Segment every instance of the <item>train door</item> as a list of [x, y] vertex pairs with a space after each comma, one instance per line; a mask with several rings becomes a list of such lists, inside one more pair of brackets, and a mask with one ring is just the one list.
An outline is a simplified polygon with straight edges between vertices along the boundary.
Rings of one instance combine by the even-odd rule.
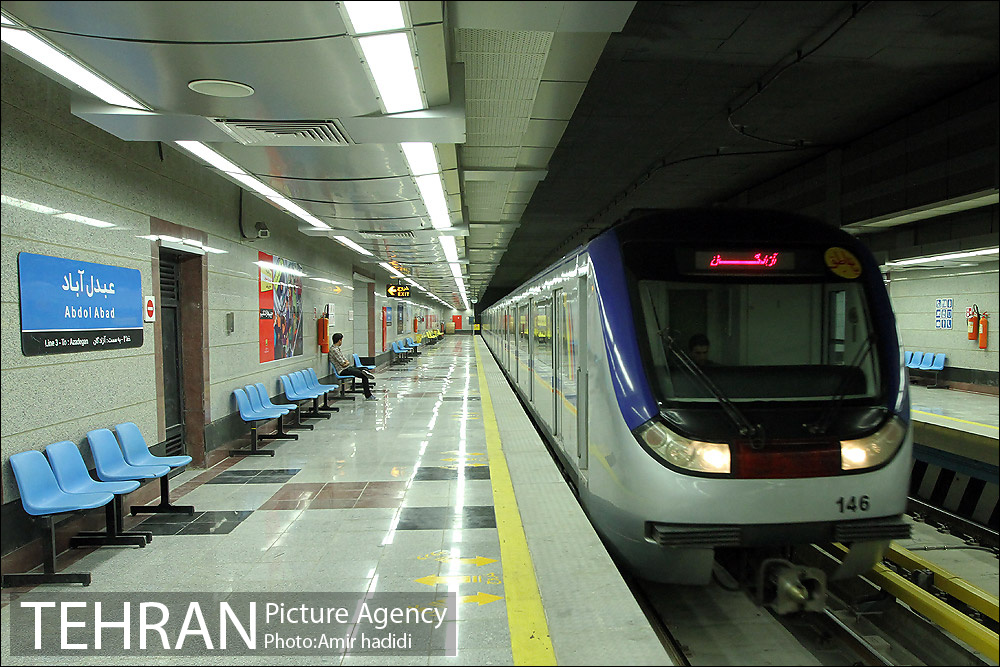
[[[570, 348], [576, 364], [577, 409], [576, 422], [577, 459], [580, 471], [588, 470], [588, 430], [587, 426], [588, 412], [588, 335], [588, 280], [587, 271], [578, 278], [576, 289], [578, 306], [577, 310], [576, 325], [572, 330], [575, 334], [574, 340], [576, 344]], [[589, 269], [586, 257], [581, 257], [582, 269]], [[573, 309], [567, 309], [571, 314]]]
[[530, 322], [534, 303], [534, 299], [529, 299], [525, 306], [519, 308], [519, 326], [520, 330], [519, 337], [519, 350], [521, 357], [519, 385], [530, 403], [533, 399], [533, 378], [534, 374], [533, 351], [533, 345]]
[[562, 410], [564, 384], [561, 376], [565, 365], [563, 358], [563, 347], [565, 307], [563, 303], [565, 296], [565, 290], [560, 288], [554, 292], [552, 303], [552, 320], [551, 324], [552, 348], [552, 413], [553, 417], [552, 428], [552, 433], [561, 443], [563, 432], [563, 417]]
[[532, 390], [536, 410], [541, 419], [551, 432], [553, 428], [553, 402], [555, 380], [553, 370], [553, 361], [551, 329], [551, 297], [543, 296], [533, 302], [532, 320], [533, 374]]

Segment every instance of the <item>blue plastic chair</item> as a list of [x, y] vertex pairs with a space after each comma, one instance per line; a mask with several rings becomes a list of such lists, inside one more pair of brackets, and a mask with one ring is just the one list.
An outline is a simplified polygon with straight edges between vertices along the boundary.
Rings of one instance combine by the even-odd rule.
[[113, 503], [114, 495], [110, 493], [68, 493], [61, 488], [47, 459], [40, 451], [32, 450], [11, 455], [9, 459], [20, 495], [22, 505], [26, 513], [44, 523], [46, 548], [42, 573], [19, 573], [3, 574], [0, 583], [3, 587], [20, 586], [32, 586], [45, 583], [79, 583], [86, 586], [91, 583], [91, 573], [59, 573], [55, 572], [56, 564], [55, 531], [52, 515], [100, 507]]
[[936, 353], [928, 364], [928, 360], [929, 354], [925, 355], [924, 361], [921, 365], [920, 370], [926, 370], [934, 373], [934, 383], [928, 387], [931, 388], [938, 388], [943, 386], [938, 383], [939, 373], [944, 369], [945, 357], [945, 353]]
[[910, 361], [906, 364], [907, 368], [914, 369], [919, 368], [924, 354], [923, 352], [915, 351], [912, 354]]
[[254, 385], [256, 388], [260, 399], [264, 408], [271, 409], [280, 408], [292, 410], [297, 408], [298, 406], [294, 404], [276, 404], [272, 402], [270, 396], [269, 396], [263, 383], [257, 383]]
[[313, 430], [315, 426], [301, 423], [301, 413], [300, 406], [296, 403], [285, 403], [277, 404], [273, 403], [263, 383], [257, 383], [246, 386], [248, 396], [251, 396], [251, 387], [255, 388], [263, 409], [283, 409], [295, 412], [296, 422], [287, 426], [291, 429], [298, 429]]
[[913, 355], [912, 351], [908, 350], [904, 352], [904, 365], [908, 366], [910, 362]]
[[405, 340], [406, 345], [417, 354], [421, 353], [419, 350], [420, 344], [413, 341], [411, 337], [407, 337]]
[[282, 415], [288, 414], [291, 410], [289, 408], [273, 406], [269, 408], [264, 406], [257, 387], [253, 384], [244, 386], [244, 390], [248, 398], [251, 407], [253, 411], [259, 413], [278, 412]]
[[[927, 353], [923, 355], [923, 358], [918, 367], [918, 370], [931, 370], [932, 367], [935, 360], [935, 356], [934, 353]], [[943, 355], [940, 355], [942, 358], [943, 360]]]
[[398, 343], [394, 341], [391, 345], [392, 351], [397, 355], [396, 362], [405, 361], [409, 360], [409, 355], [408, 351], [402, 349]]
[[326, 385], [319, 382], [318, 377], [313, 368], [309, 367], [303, 372], [310, 388], [322, 390], [326, 393], [334, 391], [340, 388], [340, 385], [335, 384], [333, 385]]
[[69, 541], [71, 546], [133, 545], [143, 547], [152, 540], [152, 533], [147, 531], [131, 532], [124, 532], [121, 518], [122, 496], [139, 488], [140, 482], [135, 480], [112, 482], [102, 482], [93, 480], [76, 444], [67, 440], [47, 445], [45, 452], [60, 487], [66, 492], [79, 494], [96, 493], [114, 493], [114, 502], [106, 505], [106, 531], [83, 531]]
[[55, 477], [61, 489], [69, 493], [83, 494], [90, 493], [109, 493], [117, 495], [129, 493], [139, 488], [140, 482], [136, 480], [117, 481], [111, 482], [96, 481], [92, 478], [80, 452], [75, 443], [68, 441], [61, 441], [47, 446], [45, 452]]
[[166, 465], [172, 468], [185, 466], [193, 461], [192, 457], [187, 455], [167, 456], [156, 456], [151, 453], [137, 425], [129, 422], [116, 425], [115, 430], [126, 461], [133, 466], [150, 465]]
[[[263, 438], [298, 440], [298, 434], [290, 434], [284, 431], [282, 416], [288, 413], [287, 409], [281, 408], [267, 409], [261, 405], [254, 407], [248, 395], [248, 390], [237, 388], [233, 392], [241, 418], [250, 425], [251, 437], [251, 446], [249, 450], [237, 449], [230, 449], [231, 456], [256, 455], [274, 456], [274, 450], [259, 450], [257, 446]], [[272, 434], [260, 434], [258, 428], [258, 422], [270, 420], [276, 418], [277, 430]], [[254, 386], [254, 394], [259, 397]]]
[[98, 477], [105, 482], [150, 479], [164, 477], [169, 471], [171, 467], [164, 465], [150, 465], [134, 466], [129, 464], [125, 459], [115, 436], [109, 429], [97, 429], [88, 432], [87, 437], [94, 460]]
[[109, 492], [89, 493], [73, 493], [62, 490], [47, 459], [40, 451], [31, 450], [11, 455], [9, 459], [20, 494], [22, 505], [28, 514], [34, 516], [45, 516], [60, 513], [101, 507], [113, 501], [113, 494]]
[[313, 410], [309, 413], [305, 413], [307, 417], [329, 419], [330, 415], [321, 413], [319, 410], [318, 398], [320, 394], [314, 391], [308, 391], [295, 376], [294, 374], [280, 376], [281, 381], [287, 398], [292, 401], [313, 400], [314, 406]]
[[310, 387], [302, 371], [296, 371], [288, 375], [294, 388], [302, 394], [310, 396], [312, 398], [316, 399], [323, 395], [325, 391], [321, 389]]
[[375, 370], [377, 366], [373, 365], [362, 365], [360, 359], [359, 355], [355, 353], [353, 356], [354, 363], [357, 368], [368, 370]]

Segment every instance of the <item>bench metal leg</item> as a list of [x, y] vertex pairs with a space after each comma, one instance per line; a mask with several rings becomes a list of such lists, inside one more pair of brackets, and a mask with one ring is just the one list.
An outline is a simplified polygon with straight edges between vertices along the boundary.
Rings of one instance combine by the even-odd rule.
[[303, 424], [301, 420], [301, 406], [296, 403], [295, 410], [295, 423], [287, 427], [290, 429], [314, 430], [314, 425], [308, 424]]
[[91, 573], [59, 573], [55, 572], [56, 564], [55, 537], [54, 523], [51, 516], [39, 517], [44, 523], [46, 529], [44, 539], [46, 546], [42, 573], [24, 573], [2, 574], [2, 587], [30, 586], [49, 583], [79, 583], [85, 586], [89, 586], [91, 582]]
[[152, 541], [152, 533], [148, 531], [124, 531], [122, 520], [122, 499], [121, 495], [115, 495], [113, 502], [106, 505], [106, 531], [82, 531], [72, 538], [70, 543], [70, 547], [87, 546], [118, 545], [130, 545], [143, 546]]
[[134, 517], [137, 513], [176, 513], [193, 515], [194, 511], [194, 507], [189, 505], [182, 506], [170, 504], [169, 493], [169, 482], [168, 475], [160, 476], [160, 485], [161, 497], [159, 505], [147, 506], [131, 506], [130, 511]]
[[[313, 418], [330, 419], [332, 415], [320, 412], [320, 408], [319, 404], [318, 397], [313, 397], [313, 409], [311, 412], [303, 413], [305, 417]], [[339, 411], [339, 407], [337, 409], [333, 411]]]
[[245, 456], [249, 455], [270, 456], [274, 457], [275, 453], [274, 450], [262, 450], [257, 447], [258, 441], [257, 424], [256, 420], [250, 424], [251, 436], [251, 447], [249, 450], [239, 449], [231, 449], [229, 452], [230, 456]]

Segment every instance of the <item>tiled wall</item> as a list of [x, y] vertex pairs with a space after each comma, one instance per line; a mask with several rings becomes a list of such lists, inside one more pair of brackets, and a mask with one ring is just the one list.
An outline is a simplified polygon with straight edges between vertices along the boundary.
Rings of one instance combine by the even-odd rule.
[[[22, 251], [137, 269], [141, 272], [143, 294], [153, 294], [155, 245], [141, 236], [150, 234], [150, 217], [204, 232], [206, 244], [228, 252], [207, 256], [208, 371], [205, 404], [205, 423], [219, 422], [236, 411], [231, 391], [251, 382], [263, 382], [272, 395], [281, 393], [279, 375], [311, 366], [323, 378], [327, 360], [318, 350], [316, 316], [332, 301], [347, 336], [355, 338], [346, 316], [354, 306], [351, 289], [337, 294], [329, 284], [303, 279], [304, 355], [260, 364], [258, 335], [258, 250], [301, 263], [306, 274], [351, 284], [355, 254], [332, 240], [319, 240], [299, 234], [295, 220], [252, 195], [243, 196], [244, 221], [251, 230], [255, 221], [265, 221], [272, 236], [252, 241], [242, 238], [239, 227], [240, 188], [170, 146], [149, 142], [124, 142], [69, 114], [69, 91], [4, 53], [0, 65], [2, 72], [2, 195], [113, 223], [113, 229], [87, 226], [3, 203], [0, 231], [0, 332], [3, 344], [0, 431], [2, 442], [2, 503], [19, 498], [7, 459], [12, 454], [67, 439], [82, 444], [87, 431], [126, 421], [135, 421], [151, 444], [163, 437], [162, 417], [157, 412], [156, 349], [153, 324], [145, 324], [143, 347], [121, 350], [26, 357], [21, 353], [17, 256]], [[234, 313], [235, 331], [226, 333], [226, 316]]]
[[[889, 291], [904, 348], [913, 351], [942, 352], [947, 355], [946, 366], [994, 373], [998, 372], [998, 342], [1000, 319], [998, 296], [998, 262], [991, 262], [973, 266], [945, 269], [912, 270], [890, 274]], [[987, 350], [980, 350], [977, 343], [967, 339], [966, 309], [974, 303], [978, 305], [979, 310], [990, 314], [990, 327]], [[939, 329], [935, 327], [935, 305], [938, 298], [953, 298], [953, 329]]]

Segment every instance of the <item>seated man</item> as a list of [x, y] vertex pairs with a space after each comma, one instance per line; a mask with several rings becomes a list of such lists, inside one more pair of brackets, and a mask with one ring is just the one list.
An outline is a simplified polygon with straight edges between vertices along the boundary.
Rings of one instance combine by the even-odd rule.
[[363, 384], [363, 390], [366, 400], [376, 400], [371, 391], [369, 381], [369, 376], [361, 369], [352, 366], [341, 350], [343, 339], [343, 334], [338, 332], [333, 334], [331, 341], [332, 343], [329, 354], [329, 359], [338, 374], [344, 376], [352, 376], [361, 379]]

